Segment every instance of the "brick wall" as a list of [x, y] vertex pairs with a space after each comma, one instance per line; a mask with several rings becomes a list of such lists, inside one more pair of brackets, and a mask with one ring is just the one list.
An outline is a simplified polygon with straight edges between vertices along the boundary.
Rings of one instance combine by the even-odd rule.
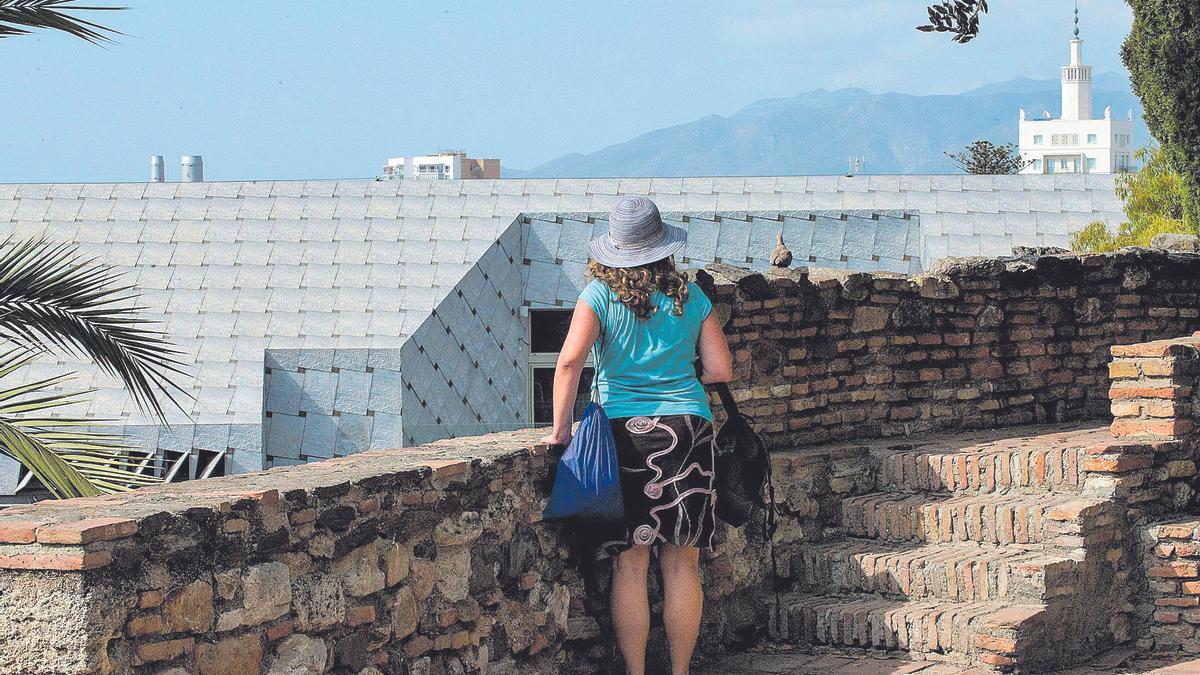
[[1145, 249], [1128, 249], [1113, 254], [944, 259], [916, 278], [878, 273], [791, 272], [760, 275], [717, 264], [697, 273], [697, 281], [716, 304], [734, 354], [734, 397], [760, 422], [772, 447], [790, 448], [827, 440], [900, 435], [933, 429], [984, 428], [1107, 417], [1109, 410], [1107, 367], [1110, 347], [1188, 334], [1200, 328], [1200, 256]]
[[1200, 638], [1196, 628], [1200, 623], [1200, 522], [1193, 517], [1180, 519], [1172, 514], [1197, 512], [1197, 490], [1200, 486], [1196, 461], [1200, 444], [1195, 421], [1200, 418], [1200, 332], [1191, 336], [1112, 348], [1112, 435], [1129, 444], [1129, 450], [1103, 460], [1114, 476], [1111, 482], [1117, 494], [1125, 496], [1132, 518], [1165, 518], [1165, 522], [1154, 523], [1141, 529], [1143, 585], [1135, 596], [1141, 629], [1138, 648], [1156, 653], [1200, 653]]
[[1128, 445], [1119, 457], [1096, 458], [1096, 463], [1105, 462], [1118, 478], [1114, 484], [1119, 494], [1126, 495], [1134, 520], [1195, 511], [1200, 480], [1197, 474], [1198, 435], [1195, 421], [1200, 418], [1200, 397], [1196, 394], [1200, 380], [1200, 331], [1191, 336], [1113, 347], [1110, 368], [1112, 386], [1110, 390], [1112, 416], [1111, 434]]
[[[0, 511], [0, 673], [162, 672], [177, 666], [198, 672], [296, 672], [309, 664], [354, 672], [371, 665], [439, 672], [586, 672], [614, 663], [605, 602], [605, 578], [582, 572], [573, 534], [539, 520], [550, 465], [545, 449], [531, 446], [540, 430], [445, 440], [399, 451], [375, 451], [304, 465], [99, 498], [44, 503]], [[960, 260], [943, 263], [921, 278], [847, 273], [832, 277], [737, 275], [720, 267], [699, 276], [726, 322], [738, 377], [735, 393], [771, 443], [784, 518], [777, 536], [784, 577], [796, 574], [803, 546], [845, 526], [844, 504], [876, 488], [889, 469], [865, 446], [811, 448], [814, 441], [893, 435], [924, 430], [1003, 426], [1108, 416], [1110, 389], [1139, 389], [1163, 368], [1190, 369], [1173, 346], [1153, 365], [1141, 351], [1117, 352], [1109, 386], [1110, 346], [1190, 333], [1200, 326], [1200, 256], [1135, 250], [1112, 255]], [[1083, 498], [1047, 514], [1046, 536], [1058, 547], [1081, 547], [1089, 553], [1054, 581], [1092, 598], [1129, 582], [1136, 573], [1123, 537], [1127, 515], [1141, 519], [1191, 503], [1190, 437], [1178, 432], [1169, 437], [1127, 435], [1053, 456], [1066, 481], [1076, 463]], [[767, 623], [763, 545], [753, 528], [719, 531], [719, 550], [703, 561], [708, 601], [700, 648], [709, 654], [759, 637]], [[1108, 601], [1092, 606], [1050, 606], [1046, 618], [1057, 626], [1106, 624], [1131, 611]], [[1119, 398], [1117, 431], [1131, 419], [1154, 421], [1163, 404], [1149, 394]], [[1107, 627], [1108, 645], [1129, 628]], [[990, 637], [1016, 640], [1000, 625]], [[1171, 415], [1191, 414], [1174, 404]]]
[[[298, 466], [141, 490], [125, 495], [43, 503], [0, 510], [0, 673], [161, 673], [177, 667], [201, 674], [320, 672], [324, 666], [351, 673], [373, 665], [387, 672], [533, 673], [596, 672], [616, 662], [607, 613], [608, 567], [584, 568], [574, 532], [539, 519], [549, 485], [550, 455], [532, 442], [545, 430], [525, 430], [441, 441], [400, 451], [373, 451]], [[707, 600], [700, 652], [711, 655], [758, 638], [767, 624], [766, 563], [758, 527], [718, 530], [716, 551], [703, 562]], [[863, 451], [776, 454], [776, 486], [787, 505], [778, 540], [785, 545], [814, 538], [835, 518], [837, 498], [873, 485]], [[659, 620], [655, 618], [655, 649], [666, 645]], [[654, 613], [662, 612], [655, 585]]]
[[1153, 525], [1144, 529], [1145, 552], [1144, 563], [1148, 580], [1148, 593], [1143, 597], [1139, 608], [1146, 626], [1138, 647], [1152, 652], [1169, 654], [1182, 651], [1191, 654], [1200, 653], [1200, 635], [1196, 632], [1200, 623], [1200, 520], [1190, 518]]

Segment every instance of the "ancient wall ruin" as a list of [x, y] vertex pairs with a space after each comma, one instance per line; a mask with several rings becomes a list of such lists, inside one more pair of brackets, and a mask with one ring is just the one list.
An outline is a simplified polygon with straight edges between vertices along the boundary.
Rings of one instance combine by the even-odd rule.
[[[299, 466], [140, 490], [130, 494], [15, 507], [0, 512], [0, 673], [299, 673], [303, 672], [508, 673], [601, 672], [615, 663], [606, 610], [606, 568], [589, 566], [573, 529], [539, 519], [554, 452], [534, 444], [543, 429], [446, 440], [400, 451], [375, 451]], [[875, 509], [860, 496], [911, 480], [931, 491], [937, 455], [914, 455], [913, 475], [892, 445], [815, 443], [943, 429], [1006, 427], [1044, 421], [1117, 417], [1112, 437], [1065, 451], [1055, 443], [1025, 454], [1038, 471], [1006, 479], [1069, 486], [1079, 501], [1056, 503], [1030, 540], [1080, 552], [1078, 564], [1028, 564], [1043, 610], [994, 612], [963, 652], [980, 664], [1002, 669], [1048, 661], [1041, 624], [1094, 629], [1069, 655], [1072, 659], [1143, 634], [1132, 604], [1145, 575], [1124, 534], [1132, 521], [1166, 518], [1194, 504], [1195, 444], [1184, 421], [1193, 409], [1163, 402], [1191, 395], [1182, 379], [1190, 361], [1155, 345], [1110, 349], [1200, 329], [1200, 256], [1137, 250], [1110, 255], [958, 260], [916, 278], [870, 275], [723, 278], [719, 267], [702, 280], [724, 318], [736, 356], [736, 392], [771, 444], [783, 519], [777, 536], [782, 574], [791, 583], [828, 583], [803, 560], [808, 546], [859, 526], [899, 541], [938, 541], [938, 506], [920, 505], [934, 520], [900, 522], [899, 511]], [[718, 530], [718, 549], [703, 561], [707, 599], [701, 655], [741, 647], [766, 633], [771, 603], [763, 542], [754, 527]], [[951, 538], [1017, 543], [1023, 531], [994, 520], [956, 521], [946, 514]], [[979, 465], [962, 488], [1001, 501], [1005, 476]], [[947, 646], [901, 635], [904, 650], [946, 657]], [[1115, 588], [1095, 608], [1055, 600]], [[789, 613], [790, 640], [811, 630], [799, 608]], [[1018, 451], [988, 452], [1012, 465]]]
[[1027, 256], [943, 259], [920, 276], [835, 272], [787, 273], [769, 277], [717, 265], [697, 273], [698, 281], [718, 306], [735, 359], [735, 393], [743, 410], [757, 418], [774, 448], [793, 448], [821, 441], [903, 435], [937, 429], [984, 428], [1107, 417], [1109, 413], [1107, 366], [1110, 346], [1187, 335], [1200, 328], [1200, 255], [1145, 249], [1126, 249], [1116, 254]]

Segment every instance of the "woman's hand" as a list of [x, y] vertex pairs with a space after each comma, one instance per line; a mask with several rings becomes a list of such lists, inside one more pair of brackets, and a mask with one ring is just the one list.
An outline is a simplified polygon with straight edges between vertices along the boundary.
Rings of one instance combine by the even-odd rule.
[[556, 430], [545, 436], [539, 440], [539, 444], [558, 445], [568, 445], [572, 437], [570, 428], [562, 430]]

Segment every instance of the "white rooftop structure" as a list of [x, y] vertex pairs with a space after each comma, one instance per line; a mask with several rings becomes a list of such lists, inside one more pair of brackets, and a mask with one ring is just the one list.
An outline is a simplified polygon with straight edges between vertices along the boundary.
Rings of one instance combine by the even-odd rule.
[[[230, 473], [375, 447], [397, 447], [434, 438], [530, 425], [543, 359], [530, 351], [530, 323], [546, 312], [570, 310], [582, 288], [587, 239], [604, 232], [606, 214], [620, 194], [648, 194], [670, 221], [688, 230], [688, 244], [677, 261], [692, 268], [719, 261], [763, 270], [780, 231], [798, 266], [917, 272], [945, 255], [1007, 255], [1013, 245], [1066, 246], [1070, 233], [1096, 220], [1122, 217], [1111, 175], [979, 176], [954, 175], [388, 181], [360, 180], [102, 184], [0, 184], [0, 236], [73, 242], [87, 253], [128, 272], [149, 311], [182, 350], [195, 379], [180, 383], [195, 398], [170, 416], [170, 430], [139, 411], [119, 383], [88, 363], [49, 356], [19, 375], [26, 380], [77, 370], [77, 388], [98, 388], [75, 414], [119, 419], [148, 452], [200, 476], [218, 461]], [[5, 488], [5, 467], [0, 464], [0, 494]]]
[[457, 180], [464, 179], [500, 178], [500, 161], [496, 159], [479, 159], [468, 157], [464, 150], [440, 151], [434, 155], [389, 158], [383, 168], [383, 178], [391, 180], [410, 179]]
[[1070, 63], [1061, 68], [1061, 118], [1051, 120], [1047, 112], [1042, 119], [1028, 119], [1025, 109], [1020, 111], [1019, 134], [1019, 150], [1022, 157], [1032, 162], [1021, 172], [1027, 174], [1085, 173], [1112, 173], [1132, 169], [1134, 147], [1132, 110], [1124, 120], [1114, 119], [1111, 107], [1106, 108], [1101, 119], [1093, 119], [1092, 82], [1092, 67], [1083, 63], [1082, 48], [1083, 41], [1079, 37], [1079, 12], [1076, 6], [1074, 36], [1070, 43]]

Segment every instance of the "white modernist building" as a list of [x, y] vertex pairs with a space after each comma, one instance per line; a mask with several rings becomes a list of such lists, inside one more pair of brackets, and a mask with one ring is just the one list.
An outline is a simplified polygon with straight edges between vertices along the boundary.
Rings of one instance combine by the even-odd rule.
[[1027, 174], [1084, 173], [1114, 173], [1133, 169], [1133, 119], [1131, 110], [1124, 121], [1113, 119], [1111, 107], [1106, 108], [1102, 119], [1094, 119], [1092, 112], [1092, 67], [1082, 63], [1082, 41], [1079, 37], [1078, 12], [1076, 8], [1075, 36], [1071, 41], [1071, 63], [1061, 68], [1062, 108], [1061, 119], [1050, 119], [1048, 112], [1043, 119], [1028, 119], [1025, 110], [1020, 111], [1019, 136], [1019, 154], [1031, 163], [1021, 172]]
[[434, 179], [449, 180], [495, 178], [500, 178], [500, 161], [496, 159], [478, 159], [469, 157], [462, 150], [440, 152], [433, 155], [389, 158], [383, 168], [383, 178], [388, 179]]

